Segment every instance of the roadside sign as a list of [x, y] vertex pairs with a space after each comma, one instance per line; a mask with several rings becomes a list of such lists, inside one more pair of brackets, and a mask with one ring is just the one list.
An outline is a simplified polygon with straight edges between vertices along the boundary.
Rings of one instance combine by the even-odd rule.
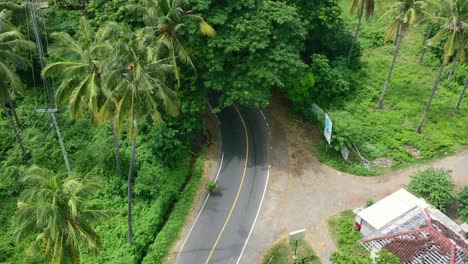
[[299, 230], [289, 233], [289, 241], [292, 242], [302, 239], [305, 237], [306, 229], [303, 229]]
[[325, 113], [325, 122], [324, 135], [329, 145], [331, 143], [332, 127], [333, 126], [332, 122], [327, 113]]

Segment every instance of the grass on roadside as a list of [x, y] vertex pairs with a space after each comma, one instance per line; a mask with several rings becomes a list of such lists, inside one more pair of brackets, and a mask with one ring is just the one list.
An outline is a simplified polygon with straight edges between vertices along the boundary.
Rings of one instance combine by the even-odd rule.
[[361, 233], [354, 228], [354, 214], [351, 210], [347, 210], [331, 217], [327, 220], [328, 228], [329, 233], [338, 249], [340, 251], [345, 253], [367, 258], [369, 254], [363, 246], [357, 241], [361, 239]]
[[180, 234], [189, 214], [195, 200], [197, 192], [204, 170], [205, 155], [201, 154], [197, 159], [195, 163], [193, 173], [191, 178], [185, 187], [185, 189], [180, 193], [180, 197], [172, 212], [171, 213], [167, 222], [157, 236], [153, 244], [149, 248], [148, 253], [144, 258], [142, 263], [163, 263], [167, 260], [166, 258], [175, 242], [180, 238]]
[[293, 263], [316, 264], [320, 264], [320, 260], [315, 255], [312, 249], [305, 240], [297, 240], [297, 262], [294, 261], [294, 256], [296, 245], [295, 243], [290, 243], [287, 238], [283, 238], [273, 244], [273, 245], [267, 252], [265, 256], [261, 259], [261, 264], [284, 264]]

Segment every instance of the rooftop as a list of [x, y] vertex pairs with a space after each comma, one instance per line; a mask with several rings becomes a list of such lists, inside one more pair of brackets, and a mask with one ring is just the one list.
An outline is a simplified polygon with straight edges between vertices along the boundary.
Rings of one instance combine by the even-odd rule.
[[397, 219], [385, 225], [374, 233], [360, 241], [370, 252], [375, 253], [383, 249], [386, 249], [397, 256], [402, 263], [411, 263], [440, 264], [444, 263], [459, 264], [464, 264], [468, 263], [468, 242], [460, 236], [440, 221], [436, 219], [428, 209], [424, 209], [420, 207], [416, 207]]
[[376, 229], [380, 229], [389, 222], [394, 220], [415, 208], [415, 207], [419, 207], [424, 209], [430, 206], [422, 200], [413, 195], [404, 189], [400, 189], [369, 207], [357, 213], [357, 216], [364, 220]]

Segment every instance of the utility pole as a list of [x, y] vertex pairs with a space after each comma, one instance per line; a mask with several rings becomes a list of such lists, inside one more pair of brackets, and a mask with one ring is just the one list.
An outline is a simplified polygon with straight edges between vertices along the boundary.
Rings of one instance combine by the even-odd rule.
[[50, 113], [52, 117], [53, 123], [56, 129], [57, 134], [61, 148], [67, 170], [67, 171], [70, 175], [71, 171], [71, 166], [68, 158], [68, 154], [65, 147], [63, 137], [62, 137], [58, 122], [57, 121], [56, 114], [58, 111], [58, 109], [36, 109], [37, 114], [38, 113]]
[[[41, 70], [45, 67], [44, 52], [42, 41], [40, 37], [40, 32], [37, 21], [35, 9], [32, 0], [28, 0], [27, 2], [34, 32], [34, 36], [35, 38], [39, 56], [39, 61], [41, 66]], [[72, 173], [70, 164], [62, 135], [57, 121], [56, 114], [59, 110], [56, 108], [47, 108], [45, 109], [36, 109], [36, 113], [50, 113], [52, 117], [54, 126], [55, 126], [60, 145], [64, 159], [68, 174]], [[46, 105], [48, 102], [51, 106], [54, 102], [54, 97], [50, 85], [49, 80], [44, 80], [46, 101]]]

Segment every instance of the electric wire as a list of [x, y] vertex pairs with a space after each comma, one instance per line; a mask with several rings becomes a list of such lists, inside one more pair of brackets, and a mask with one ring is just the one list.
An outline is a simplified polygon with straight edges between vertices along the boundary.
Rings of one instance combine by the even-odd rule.
[[[31, 120], [31, 119], [35, 112], [33, 111], [26, 119], [26, 121], [23, 121], [22, 125], [17, 131], [4, 148], [0, 151], [0, 155], [2, 155], [8, 148], [13, 142], [16, 138], [17, 135], [19, 135], [21, 136], [20, 132], [25, 126], [28, 121]], [[37, 124], [37, 121], [40, 119], [36, 119], [36, 122], [33, 124]]]
[[[15, 167], [18, 167], [25, 159], [28, 155], [29, 153], [27, 152], [23, 154], [20, 159], [15, 165]], [[39, 135], [43, 133], [48, 124], [46, 123], [44, 127], [40, 130], [38, 134], [39, 134]], [[49, 118], [49, 123], [51, 120], [51, 118]], [[34, 149], [34, 148], [35, 147], [31, 148]]]
[[32, 157], [28, 161], [28, 162], [18, 178], [15, 182], [11, 189], [9, 193], [4, 199], [0, 205], [0, 213], [1, 213], [9, 201], [13, 196], [16, 190], [19, 186], [21, 184], [21, 180], [24, 176], [28, 168], [31, 166], [34, 159], [37, 155], [39, 150], [42, 148], [45, 143], [47, 138], [51, 131], [53, 126], [52, 122], [50, 122], [49, 127], [46, 133], [44, 134], [42, 139], [39, 145], [34, 152]]
[[[33, 48], [29, 47], [29, 54], [31, 62], [32, 78], [33, 83], [33, 87], [35, 103], [35, 109], [39, 108], [38, 107], [37, 91], [35, 75], [34, 61], [33, 58], [32, 49]], [[27, 3], [25, 6], [25, 11], [26, 23], [28, 39], [31, 40], [31, 35], [29, 27], [29, 16], [27, 10]]]

